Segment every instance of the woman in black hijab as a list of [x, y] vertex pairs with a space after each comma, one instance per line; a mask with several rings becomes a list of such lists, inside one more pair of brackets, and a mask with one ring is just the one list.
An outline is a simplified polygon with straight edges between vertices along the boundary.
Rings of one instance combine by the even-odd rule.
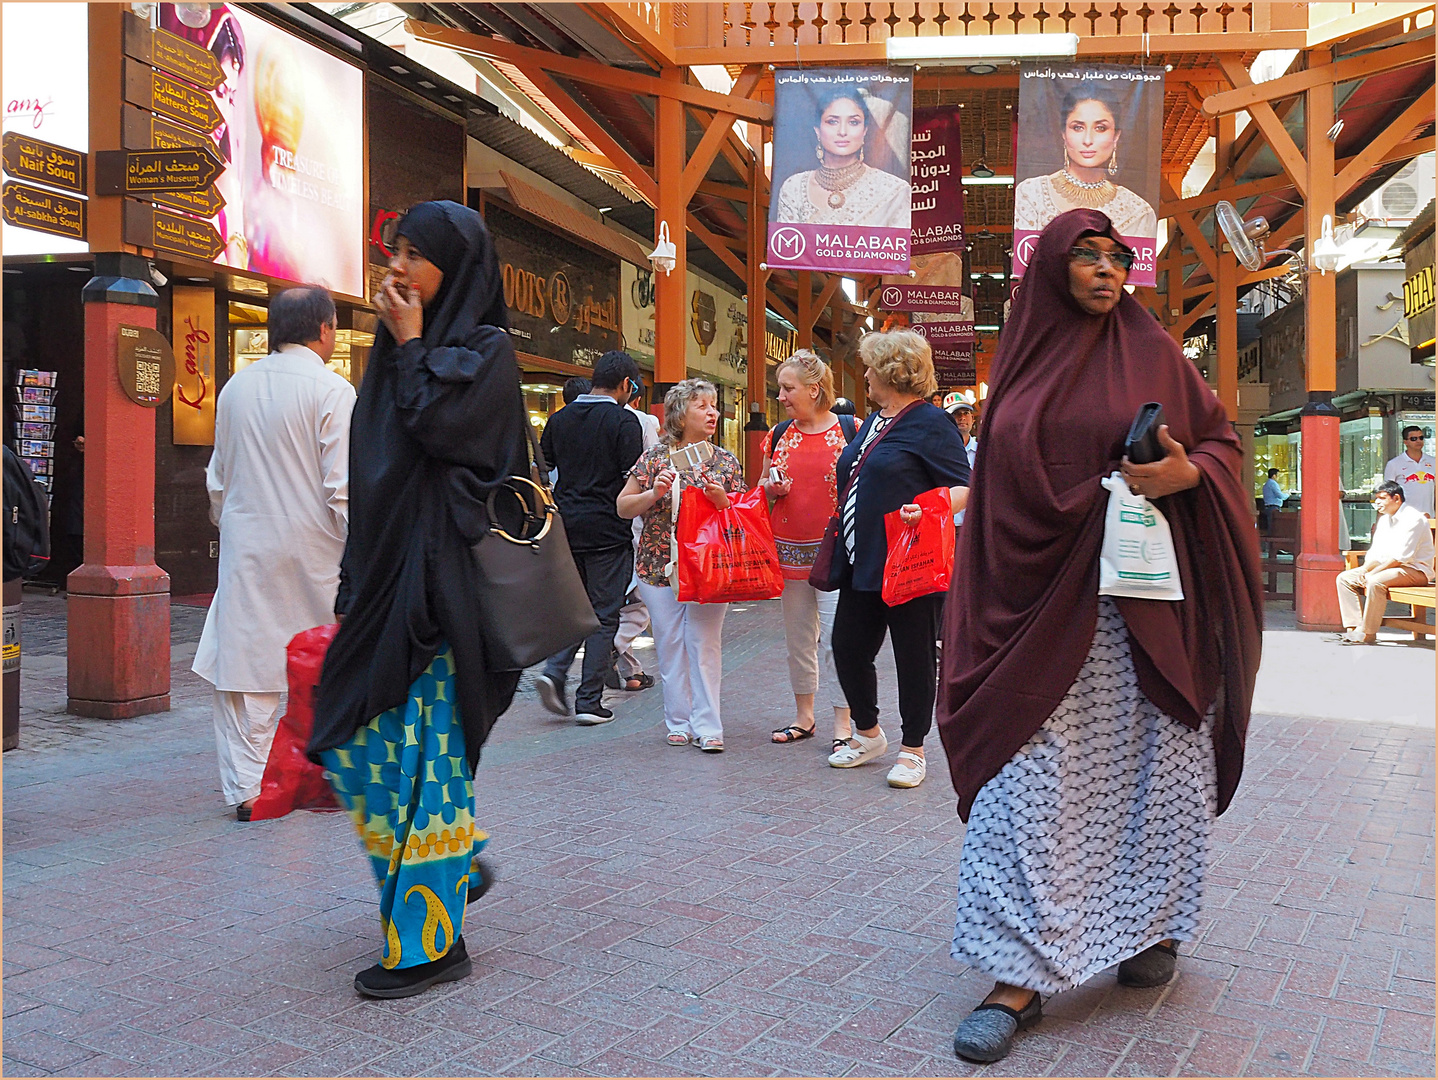
[[379, 883], [385, 949], [381, 962], [355, 976], [356, 990], [372, 997], [408, 997], [440, 982], [462, 979], [472, 970], [461, 935], [466, 899], [480, 890], [475, 855], [486, 839], [473, 823], [471, 778], [492, 723], [510, 704], [520, 673], [491, 671], [480, 636], [479, 580], [470, 549], [489, 526], [484, 500], [506, 476], [527, 469], [523, 406], [496, 256], [480, 215], [452, 201], [416, 205], [399, 223], [395, 254], [375, 304], [382, 320], [352, 418], [349, 533], [336, 608], [342, 623], [327, 655], [318, 691], [310, 755], [321, 764], [358, 829]]

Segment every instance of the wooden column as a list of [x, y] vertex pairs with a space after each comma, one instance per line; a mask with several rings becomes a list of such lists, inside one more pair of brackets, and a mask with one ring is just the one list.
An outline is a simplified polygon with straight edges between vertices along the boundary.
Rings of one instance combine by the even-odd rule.
[[[1339, 456], [1339, 415], [1331, 401], [1336, 388], [1336, 276], [1311, 270], [1305, 281], [1305, 353], [1308, 402], [1302, 411], [1300, 552], [1296, 560], [1295, 601], [1298, 627], [1313, 630], [1341, 629], [1335, 579], [1344, 568], [1340, 550], [1341, 504]], [[1326, 81], [1305, 91], [1306, 168], [1305, 233], [1310, 259], [1324, 216], [1334, 213], [1335, 177], [1333, 145], [1326, 136], [1334, 117], [1334, 85]], [[1327, 60], [1326, 49], [1310, 58], [1310, 67], [1322, 66]]]
[[[746, 249], [747, 319], [747, 387], [751, 421], [756, 415], [766, 420], [768, 413], [755, 414], [751, 407], [755, 402], [767, 409], [767, 322], [765, 301], [768, 272], [760, 268], [764, 260], [766, 241], [767, 200], [765, 196], [764, 145], [767, 128], [752, 123], [749, 127], [750, 145], [754, 152], [750, 175], [750, 188], [747, 209], [747, 245]], [[765, 432], [746, 430], [746, 454], [745, 469], [746, 483], [750, 486], [757, 482], [762, 459], [761, 446]]]
[[[1238, 262], [1229, 245], [1224, 242], [1220, 232], [1214, 237], [1219, 249], [1217, 253], [1216, 304], [1215, 308], [1217, 379], [1219, 396], [1230, 421], [1236, 420], [1238, 413], [1237, 358], [1237, 302]], [[1230, 166], [1232, 148], [1235, 136], [1236, 116], [1230, 113], [1217, 118], [1214, 123], [1216, 142], [1216, 175], [1223, 176]]]
[[[676, 97], [662, 95], [657, 98], [655, 159], [658, 194], [655, 220], [656, 238], [661, 223], [667, 223], [669, 236], [676, 248], [676, 266], [670, 274], [656, 273], [655, 354], [655, 373], [656, 393], [662, 395], [669, 386], [684, 379], [687, 371], [685, 352], [686, 315], [685, 304], [687, 253], [686, 205], [683, 196], [683, 177], [686, 153], [684, 103]], [[665, 81], [683, 82], [684, 70], [679, 68], [666, 68], [660, 75]]]

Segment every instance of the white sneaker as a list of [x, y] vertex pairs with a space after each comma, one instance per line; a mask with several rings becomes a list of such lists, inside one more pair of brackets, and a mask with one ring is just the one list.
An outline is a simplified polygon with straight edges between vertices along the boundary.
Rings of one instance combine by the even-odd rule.
[[883, 755], [888, 747], [887, 739], [881, 730], [876, 738], [868, 738], [856, 733], [851, 738], [852, 743], [859, 744], [857, 749], [852, 745], [844, 745], [829, 756], [828, 763], [834, 768], [849, 768], [858, 766]]
[[897, 788], [914, 788], [920, 785], [926, 776], [926, 759], [907, 750], [901, 750], [894, 765], [889, 772], [887, 779], [889, 786]]

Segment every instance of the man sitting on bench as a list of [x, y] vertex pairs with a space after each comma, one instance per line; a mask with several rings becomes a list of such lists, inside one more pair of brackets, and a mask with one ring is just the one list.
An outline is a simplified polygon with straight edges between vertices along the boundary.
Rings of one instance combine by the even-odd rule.
[[1434, 550], [1433, 534], [1423, 513], [1405, 504], [1403, 487], [1396, 482], [1387, 481], [1376, 487], [1373, 498], [1378, 517], [1371, 545], [1361, 566], [1340, 573], [1337, 578], [1338, 599], [1345, 631], [1340, 640], [1349, 645], [1373, 644], [1384, 616], [1391, 588], [1425, 585], [1433, 580]]

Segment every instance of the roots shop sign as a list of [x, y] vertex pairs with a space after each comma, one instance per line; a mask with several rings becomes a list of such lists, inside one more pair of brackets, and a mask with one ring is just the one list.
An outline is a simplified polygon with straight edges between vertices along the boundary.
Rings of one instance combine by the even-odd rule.
[[510, 330], [516, 352], [590, 368], [604, 352], [620, 348], [619, 259], [569, 242], [487, 200], [484, 213], [501, 267], [504, 296], [509, 312]]

